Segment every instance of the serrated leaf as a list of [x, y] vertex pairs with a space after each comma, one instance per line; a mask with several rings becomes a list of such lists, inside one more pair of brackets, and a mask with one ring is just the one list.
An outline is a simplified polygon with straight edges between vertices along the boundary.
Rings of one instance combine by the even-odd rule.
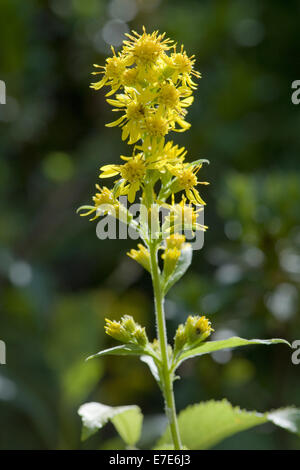
[[88, 357], [86, 360], [89, 360], [98, 357], [109, 355], [120, 355], [124, 356], [129, 355], [133, 355], [137, 356], [138, 355], [145, 354], [144, 350], [138, 346], [133, 344], [125, 344], [118, 346], [100, 351], [97, 353]]
[[115, 427], [118, 433], [127, 445], [134, 446], [139, 440], [141, 435], [143, 416], [138, 406], [127, 410], [114, 416], [111, 420]]
[[300, 437], [300, 409], [292, 407], [286, 407], [288, 408], [279, 409], [268, 413], [268, 420], [272, 422], [276, 425], [285, 429], [289, 431], [298, 434]]
[[139, 407], [135, 405], [115, 407], [111, 407], [97, 402], [90, 402], [83, 405], [79, 408], [78, 413], [82, 420], [83, 425], [82, 432], [82, 440], [86, 439], [95, 433], [110, 421], [113, 423], [117, 431], [123, 439], [128, 445], [135, 445], [138, 440], [139, 440], [141, 431], [143, 416]]
[[[178, 421], [182, 444], [192, 450], [199, 449], [209, 449], [224, 439], [236, 433], [250, 428], [259, 424], [264, 424], [267, 420], [266, 415], [254, 412], [250, 412], [242, 410], [238, 407], [233, 407], [227, 400], [217, 401], [213, 400], [189, 406], [179, 414]], [[165, 444], [171, 444], [172, 440], [169, 427], [157, 444], [155, 448], [164, 448]]]
[[279, 338], [265, 340], [255, 339], [249, 340], [238, 337], [233, 337], [224, 340], [214, 341], [208, 341], [203, 343], [196, 347], [182, 352], [178, 358], [175, 369], [184, 361], [188, 359], [193, 357], [211, 353], [223, 349], [234, 348], [244, 346], [260, 344], [268, 345], [280, 343], [283, 343], [291, 346], [289, 342], [283, 339], [277, 339]]
[[[270, 412], [260, 413], [253, 411], [242, 410], [238, 407], [234, 407], [225, 399], [221, 401], [212, 400], [189, 406], [179, 414], [178, 419], [179, 429], [183, 445], [192, 450], [203, 449], [208, 449], [214, 446], [226, 438], [238, 433], [269, 421], [278, 426], [300, 435], [300, 409], [289, 407]], [[154, 448], [158, 449], [166, 449], [173, 444], [169, 427]]]
[[181, 250], [181, 254], [178, 261], [175, 269], [172, 275], [165, 280], [163, 286], [164, 294], [166, 294], [173, 285], [184, 275], [191, 263], [192, 259], [192, 248], [190, 244], [185, 244]]

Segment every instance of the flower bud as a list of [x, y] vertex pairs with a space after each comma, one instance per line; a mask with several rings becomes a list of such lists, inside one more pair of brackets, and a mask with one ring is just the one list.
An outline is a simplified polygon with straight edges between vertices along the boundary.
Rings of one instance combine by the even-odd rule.
[[131, 338], [131, 336], [130, 332], [125, 329], [121, 323], [116, 321], [112, 321], [108, 319], [105, 319], [106, 322], [105, 329], [106, 334], [121, 342], [126, 343], [130, 342]]
[[148, 340], [145, 329], [146, 328], [138, 326], [135, 331], [134, 334], [136, 341], [141, 347], [145, 347], [148, 342]]
[[175, 233], [166, 238], [166, 243], [167, 249], [176, 248], [180, 250], [186, 239], [185, 235], [179, 234], [180, 233]]
[[151, 272], [150, 261], [150, 256], [149, 252], [145, 246], [141, 244], [138, 244], [138, 250], [132, 249], [127, 254], [129, 257], [133, 259], [141, 265], [142, 265], [144, 269], [150, 272]]
[[184, 348], [185, 345], [187, 341], [186, 333], [185, 332], [185, 328], [183, 324], [180, 324], [177, 329], [174, 339], [174, 353], [175, 355]]
[[121, 321], [124, 328], [130, 333], [134, 333], [135, 330], [137, 326], [132, 316], [128, 315], [124, 315]]
[[211, 327], [211, 322], [204, 316], [189, 316], [186, 322], [185, 326], [185, 330], [187, 337], [187, 341], [191, 346], [191, 344], [195, 345], [200, 342], [204, 341], [211, 333], [213, 331], [214, 331]]
[[178, 248], [174, 247], [175, 248], [167, 248], [162, 256], [164, 260], [164, 274], [166, 278], [167, 278], [172, 275], [176, 267], [178, 261], [180, 257], [181, 252]]
[[132, 316], [128, 315], [124, 315], [119, 322], [106, 319], [106, 323], [105, 330], [107, 334], [115, 339], [124, 343], [138, 344], [140, 346], [144, 348], [147, 344], [149, 342], [146, 333], [145, 329], [135, 322]]
[[214, 331], [211, 327], [210, 321], [204, 316], [189, 316], [187, 319], [185, 324], [180, 324], [177, 329], [174, 339], [174, 353], [175, 355], [187, 347], [194, 347], [203, 341]]

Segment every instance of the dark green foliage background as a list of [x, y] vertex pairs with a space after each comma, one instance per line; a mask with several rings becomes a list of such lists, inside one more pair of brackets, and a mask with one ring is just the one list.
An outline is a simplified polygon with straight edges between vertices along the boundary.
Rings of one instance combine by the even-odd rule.
[[[138, 404], [146, 415], [144, 445], [151, 445], [163, 427], [161, 398], [149, 371], [138, 359], [112, 358], [83, 362], [86, 357], [115, 343], [103, 335], [104, 316], [117, 319], [123, 314], [131, 314], [146, 327], [151, 338], [155, 335], [150, 279], [124, 253], [136, 243], [130, 240], [97, 240], [95, 226], [75, 214], [76, 207], [90, 201], [100, 165], [116, 160], [129, 149], [121, 142], [119, 129], [103, 127], [113, 117], [102, 93], [88, 89], [93, 63], [102, 63], [109, 50], [98, 33], [108, 20], [108, 1], [94, 0], [0, 0], [0, 77], [7, 85], [7, 106], [0, 105], [0, 181], [1, 201], [0, 224], [0, 338], [7, 344], [7, 365], [0, 365], [0, 449], [64, 449], [117, 447], [121, 445], [110, 426], [85, 444], [80, 444], [80, 422], [75, 410], [85, 401], [93, 400], [112, 405]], [[158, 29], [185, 46], [188, 52], [197, 56], [197, 68], [203, 73], [189, 116], [193, 128], [183, 135], [172, 135], [177, 142], [187, 147], [191, 159], [208, 158], [212, 163], [203, 170], [203, 177], [212, 183], [201, 191], [207, 202], [205, 221], [209, 226], [203, 250], [195, 252], [191, 270], [167, 297], [168, 329], [172, 335], [177, 325], [190, 313], [203, 313], [209, 317], [217, 331], [229, 330], [247, 338], [283, 337], [292, 342], [300, 337], [299, 302], [300, 256], [300, 189], [299, 185], [300, 107], [291, 103], [291, 83], [299, 77], [299, 2], [244, 0], [203, 1], [163, 0], [159, 3], [150, 1], [156, 8], [141, 10], [129, 26], [139, 31], [144, 23], [148, 30]], [[292, 365], [289, 348], [280, 345], [236, 350], [231, 360], [221, 365], [211, 357], [186, 362], [180, 371], [182, 378], [175, 386], [178, 409], [202, 400], [227, 398], [235, 405], [261, 411], [292, 404], [299, 406], [300, 366]], [[299, 438], [267, 425], [226, 440], [219, 448], [282, 449], [300, 449]], [[12, 282], [13, 267], [20, 261], [28, 263], [32, 271], [31, 281], [21, 288]]]

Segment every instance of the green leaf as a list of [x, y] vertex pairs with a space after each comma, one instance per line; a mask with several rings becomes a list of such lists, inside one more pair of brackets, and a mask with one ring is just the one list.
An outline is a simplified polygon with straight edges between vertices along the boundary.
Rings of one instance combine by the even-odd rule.
[[[224, 439], [236, 433], [266, 422], [268, 418], [263, 414], [241, 410], [239, 407], [233, 407], [227, 400], [217, 401], [212, 400], [194, 405], [188, 407], [180, 413], [178, 419], [179, 429], [183, 445], [192, 450], [197, 449], [207, 449], [212, 447]], [[156, 447], [163, 448], [163, 445], [172, 443], [169, 427], [163, 436], [159, 441]]]
[[178, 261], [175, 269], [172, 275], [167, 278], [164, 282], [163, 286], [164, 294], [166, 294], [173, 285], [184, 275], [191, 263], [192, 259], [192, 248], [190, 244], [185, 244], [182, 249], [180, 257]]
[[147, 364], [153, 376], [159, 385], [161, 385], [161, 379], [160, 381], [159, 371], [157, 365], [152, 357], [145, 355], [144, 355], [140, 357], [141, 361]]
[[279, 409], [268, 413], [268, 420], [272, 422], [276, 425], [285, 429], [289, 431], [298, 434], [300, 437], [300, 409], [292, 407], [286, 407], [288, 408]]
[[85, 440], [104, 426], [107, 422], [111, 421], [122, 438], [127, 444], [132, 446], [136, 444], [140, 437], [142, 425], [143, 417], [139, 407], [135, 405], [128, 406], [112, 407], [96, 402], [90, 402], [83, 405], [79, 408], [78, 413], [82, 420], [83, 425], [82, 434], [82, 439]]
[[202, 164], [201, 165], [204, 163], [210, 164], [209, 160], [205, 159], [200, 159], [196, 160], [190, 163], [189, 166], [194, 166]]
[[98, 357], [109, 355], [123, 355], [121, 356], [132, 355], [136, 356], [138, 355], [145, 354], [144, 350], [138, 346], [133, 344], [124, 344], [119, 346], [118, 346], [104, 350], [101, 351], [93, 355], [89, 356], [86, 360], [89, 360]]
[[126, 444], [130, 446], [134, 446], [139, 440], [141, 435], [143, 416], [139, 408], [137, 406], [115, 415], [111, 420], [115, 427], [117, 431]]
[[[283, 428], [300, 435], [300, 409], [290, 407], [273, 411], [272, 412], [260, 413], [253, 411], [242, 410], [238, 407], [234, 407], [225, 399], [221, 401], [212, 400], [189, 406], [179, 414], [178, 421], [179, 429], [183, 445], [192, 450], [197, 449], [208, 449], [214, 446], [226, 438], [245, 430], [270, 421]], [[157, 449], [168, 449], [172, 442], [169, 426], [155, 447]]]
[[[163, 444], [162, 446], [158, 446], [153, 448], [153, 450], [174, 450], [174, 445], [172, 444]], [[182, 446], [181, 450], [189, 450], [186, 446]]]
[[249, 340], [237, 337], [233, 337], [224, 340], [216, 341], [210, 341], [204, 342], [198, 346], [194, 348], [188, 350], [184, 350], [179, 356], [174, 369], [175, 369], [184, 361], [188, 359], [193, 357], [211, 353], [218, 350], [258, 344], [269, 345], [279, 343], [283, 343], [291, 346], [289, 342], [283, 339], [273, 339], [263, 340], [257, 339]]

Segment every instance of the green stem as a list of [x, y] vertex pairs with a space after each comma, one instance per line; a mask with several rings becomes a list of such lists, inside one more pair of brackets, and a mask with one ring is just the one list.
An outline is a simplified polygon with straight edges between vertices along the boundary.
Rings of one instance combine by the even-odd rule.
[[156, 318], [158, 334], [158, 338], [160, 346], [162, 365], [161, 377], [162, 387], [165, 403], [165, 410], [169, 423], [174, 446], [175, 450], [181, 450], [181, 443], [177, 419], [175, 401], [173, 389], [173, 373], [170, 369], [168, 352], [168, 348], [166, 326], [164, 308], [164, 298], [161, 287], [160, 275], [157, 257], [157, 244], [153, 241], [150, 245], [150, 251], [151, 271], [153, 286], [155, 301]]

